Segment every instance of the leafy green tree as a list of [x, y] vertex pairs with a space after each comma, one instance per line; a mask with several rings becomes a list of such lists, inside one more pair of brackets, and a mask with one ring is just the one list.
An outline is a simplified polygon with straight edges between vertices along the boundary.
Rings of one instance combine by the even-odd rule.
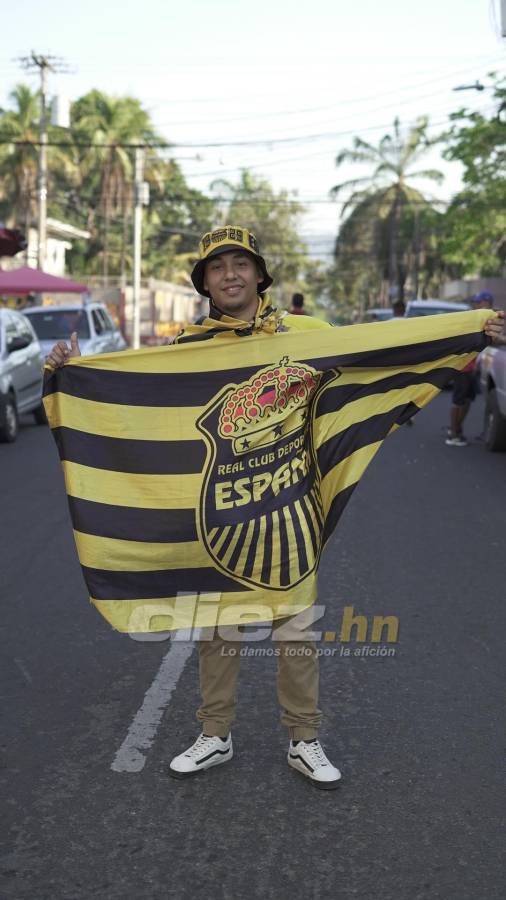
[[[269, 266], [275, 277], [279, 297], [287, 306], [294, 290], [303, 290], [309, 306], [325, 289], [326, 277], [320, 264], [311, 259], [297, 232], [303, 205], [288, 191], [275, 192], [269, 182], [244, 171], [237, 184], [217, 181], [212, 187], [222, 197], [219, 202], [188, 186], [177, 162], [168, 158], [169, 147], [160, 140], [148, 114], [133, 97], [110, 97], [94, 89], [72, 105], [70, 133], [50, 128], [48, 212], [51, 216], [90, 230], [91, 240], [75, 240], [67, 258], [71, 273], [77, 276], [100, 275], [128, 279], [132, 269], [132, 221], [134, 150], [130, 145], [143, 143], [147, 148], [144, 176], [150, 186], [150, 204], [144, 211], [143, 246], [143, 275], [188, 283], [199, 237], [206, 231], [225, 220], [245, 223], [255, 231], [269, 259]], [[11, 108], [0, 112], [0, 135], [29, 144], [0, 144], [0, 216], [10, 223], [27, 227], [36, 216], [39, 116], [39, 98], [26, 85], [19, 85], [11, 95]], [[51, 141], [59, 141], [63, 146], [52, 146]]]
[[[0, 146], [0, 217], [10, 224], [18, 226], [27, 234], [30, 225], [35, 223], [37, 212], [37, 184], [38, 178], [40, 99], [39, 92], [32, 92], [29, 86], [19, 83], [9, 95], [10, 108], [0, 111], [0, 135], [2, 142]], [[61, 138], [60, 130], [49, 126], [48, 133], [50, 144], [48, 148], [48, 193], [50, 200], [48, 209], [49, 215], [58, 215], [59, 207], [55, 199], [58, 192], [57, 183], [63, 180], [67, 186], [74, 179], [77, 171], [72, 156], [67, 149], [51, 144]]]
[[[341, 214], [346, 217], [340, 229], [336, 245], [336, 264], [345, 260], [348, 274], [345, 280], [353, 282], [353, 290], [360, 293], [364, 279], [370, 279], [371, 266], [382, 283], [384, 297], [394, 295], [403, 300], [408, 269], [407, 264], [406, 210], [422, 210], [430, 208], [430, 201], [412, 182], [421, 179], [441, 183], [444, 177], [440, 171], [430, 168], [418, 168], [420, 160], [436, 142], [427, 136], [428, 118], [422, 116], [403, 134], [398, 118], [394, 120], [393, 134], [385, 134], [377, 146], [355, 136], [352, 149], [342, 150], [335, 159], [337, 167], [347, 163], [368, 165], [371, 169], [368, 175], [339, 183], [332, 188], [331, 195], [336, 198], [346, 191], [348, 195]], [[407, 243], [416, 241], [419, 219], [415, 216], [413, 221], [414, 227]]]
[[494, 94], [495, 111], [490, 117], [463, 109], [454, 114], [454, 126], [445, 136], [448, 146], [443, 154], [446, 159], [460, 162], [463, 167], [463, 188], [452, 200], [445, 218], [445, 236], [443, 250], [445, 260], [461, 274], [469, 273], [493, 276], [504, 275], [506, 263], [506, 79], [492, 76], [494, 80]]
[[[177, 163], [165, 157], [166, 151], [152, 124], [148, 114], [133, 97], [108, 98], [95, 90], [76, 101], [72, 111], [72, 131], [78, 155], [79, 186], [70, 190], [69, 204], [74, 213], [80, 208], [86, 210], [86, 224], [92, 235], [90, 242], [77, 243], [70, 256], [73, 270], [102, 271], [103, 276], [118, 275], [126, 280], [132, 271], [132, 227], [134, 148], [122, 145], [141, 143], [146, 146], [144, 178], [150, 186], [150, 202], [144, 211], [142, 275], [188, 282], [191, 259], [186, 255], [194, 249], [201, 234], [212, 226], [214, 215], [214, 203], [198, 191], [189, 188]], [[95, 145], [89, 148], [78, 146], [87, 143]]]
[[311, 268], [311, 262], [306, 246], [299, 236], [300, 218], [305, 209], [293, 193], [283, 190], [276, 192], [268, 181], [253, 174], [246, 169], [241, 172], [238, 183], [219, 179], [211, 183], [211, 189], [218, 199], [219, 213], [219, 224], [225, 223], [243, 225], [250, 228], [257, 236], [261, 249], [268, 260], [269, 270], [274, 279], [273, 292], [284, 305], [289, 305], [291, 294], [305, 286], [309, 294], [308, 276]]
[[213, 227], [216, 214], [214, 202], [199, 191], [189, 188], [178, 164], [173, 160], [159, 160], [157, 164], [157, 179], [152, 183], [150, 204], [146, 212], [144, 236], [145, 266], [158, 277], [190, 285], [190, 271], [196, 258], [198, 241], [202, 234]]
[[[96, 237], [100, 236], [102, 247], [102, 274], [106, 279], [109, 271], [109, 258], [111, 251], [118, 253], [118, 248], [110, 245], [111, 224], [114, 218], [122, 224], [120, 243], [120, 268], [124, 273], [128, 225], [133, 203], [133, 178], [134, 150], [126, 145], [161, 142], [151, 123], [149, 114], [137, 99], [130, 97], [110, 97], [96, 90], [92, 90], [73, 104], [71, 115], [71, 128], [78, 155], [78, 168], [80, 176], [79, 193], [88, 197], [88, 224], [95, 240], [89, 247], [93, 253], [96, 249]], [[152, 179], [156, 177], [156, 166], [152, 164], [150, 174]]]

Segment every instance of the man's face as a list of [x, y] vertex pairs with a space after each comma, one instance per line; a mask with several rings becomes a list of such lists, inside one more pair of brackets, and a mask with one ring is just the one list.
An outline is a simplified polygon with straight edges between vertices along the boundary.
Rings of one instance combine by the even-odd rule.
[[472, 303], [472, 309], [492, 309], [493, 304], [490, 300], [486, 298], [481, 299]]
[[204, 287], [211, 296], [214, 303], [221, 311], [231, 316], [248, 320], [254, 316], [256, 312], [258, 285], [264, 279], [254, 260], [248, 253], [239, 250], [225, 252], [211, 259], [206, 263], [204, 275]]

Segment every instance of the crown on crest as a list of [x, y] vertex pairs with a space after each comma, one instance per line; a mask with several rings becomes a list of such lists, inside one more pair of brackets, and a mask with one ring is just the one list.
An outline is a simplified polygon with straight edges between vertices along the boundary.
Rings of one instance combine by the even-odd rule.
[[219, 419], [218, 430], [221, 437], [235, 440], [255, 431], [262, 430], [281, 414], [285, 416], [288, 411], [299, 409], [307, 404], [308, 399], [318, 383], [318, 377], [316, 371], [302, 363], [289, 364], [289, 357], [284, 357], [278, 364], [259, 371], [248, 381], [241, 384], [229, 395], [222, 407]]

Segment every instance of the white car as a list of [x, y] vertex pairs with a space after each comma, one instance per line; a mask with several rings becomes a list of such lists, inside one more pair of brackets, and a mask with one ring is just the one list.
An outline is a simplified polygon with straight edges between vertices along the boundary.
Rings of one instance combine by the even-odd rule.
[[425, 299], [421, 300], [413, 300], [408, 302], [405, 315], [407, 317], [423, 316], [432, 315], [444, 314], [461, 311], [469, 311], [470, 307], [467, 303], [450, 302], [437, 299]]
[[29, 318], [38, 337], [45, 358], [57, 341], [64, 340], [70, 344], [70, 336], [73, 331], [77, 332], [81, 355], [89, 355], [127, 349], [127, 343], [114, 323], [104, 305], [96, 302], [83, 305], [38, 306], [25, 309], [24, 314]]
[[0, 441], [12, 443], [17, 439], [19, 424], [19, 415], [25, 413], [33, 413], [38, 424], [46, 424], [46, 418], [42, 404], [43, 358], [38, 339], [28, 319], [20, 313], [10, 309], [0, 308]]
[[479, 368], [481, 389], [485, 400], [485, 412], [484, 435], [486, 448], [491, 451], [506, 451], [506, 345], [497, 347], [488, 346], [479, 356]]

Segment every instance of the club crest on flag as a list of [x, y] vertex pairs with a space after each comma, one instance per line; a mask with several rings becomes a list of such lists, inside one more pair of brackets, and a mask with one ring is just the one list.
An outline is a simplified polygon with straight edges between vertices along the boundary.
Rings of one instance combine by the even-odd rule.
[[206, 549], [219, 567], [235, 577], [254, 585], [284, 590], [294, 586], [311, 572], [316, 565], [323, 518], [309, 424], [312, 399], [319, 385], [320, 373], [306, 363], [291, 363], [286, 356], [278, 364], [259, 369], [248, 381], [230, 385], [212, 400], [196, 425], [206, 439], [208, 456], [200, 502], [200, 525]]

